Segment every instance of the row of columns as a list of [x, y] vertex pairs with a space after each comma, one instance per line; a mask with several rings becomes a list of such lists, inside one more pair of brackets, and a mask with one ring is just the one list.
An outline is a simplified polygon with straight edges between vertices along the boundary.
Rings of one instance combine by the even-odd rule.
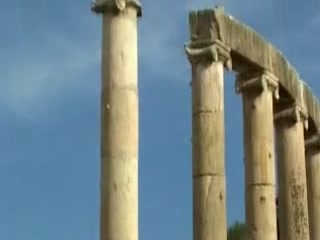
[[[273, 240], [277, 238], [275, 195], [276, 190], [274, 142], [273, 135], [273, 124], [276, 123], [276, 143], [277, 164], [279, 180], [280, 238], [288, 240], [309, 240], [309, 226], [308, 219], [310, 219], [310, 234], [312, 240], [320, 239], [320, 143], [318, 134], [306, 142], [306, 160], [303, 123], [308, 118], [302, 106], [294, 105], [284, 105], [274, 116], [273, 101], [278, 98], [278, 80], [268, 72], [256, 72], [237, 75], [236, 90], [242, 94], [243, 104], [244, 131], [246, 219], [248, 238], [253, 240]], [[138, 126], [137, 19], [141, 14], [141, 4], [136, 0], [100, 0], [93, 4], [92, 10], [103, 15], [102, 32], [102, 77], [101, 112], [101, 213], [100, 240], [138, 240]], [[227, 239], [225, 164], [224, 147], [225, 136], [224, 129], [224, 67], [231, 69], [230, 50], [222, 43], [218, 41], [209, 46], [201, 47], [194, 45], [185, 48], [192, 65], [192, 90], [193, 178], [193, 239], [198, 240]]]
[[[290, 102], [286, 102], [279, 99], [279, 82], [271, 73], [264, 71], [239, 73], [236, 80], [236, 91], [242, 95], [243, 109], [243, 116], [245, 167], [245, 209], [247, 236], [248, 240], [273, 240], [278, 238], [278, 229], [280, 233], [280, 239], [289, 240], [320, 240], [320, 139], [318, 134], [305, 142], [304, 129], [307, 118], [307, 114], [303, 106]], [[193, 217], [194, 240], [227, 239], [225, 174], [224, 165], [224, 119], [223, 68], [231, 69], [231, 61], [228, 48], [218, 41], [208, 46], [203, 46], [203, 41], [194, 41], [185, 48], [192, 67], [192, 117], [193, 135], [192, 139], [193, 151]], [[279, 223], [279, 230], [277, 226], [276, 193], [276, 172], [278, 177]], [[274, 127], [276, 132], [274, 141]]]

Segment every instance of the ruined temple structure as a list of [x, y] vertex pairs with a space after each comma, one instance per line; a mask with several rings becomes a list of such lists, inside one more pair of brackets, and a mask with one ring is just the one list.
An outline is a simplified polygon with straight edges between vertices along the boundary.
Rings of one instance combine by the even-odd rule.
[[[248, 240], [274, 240], [278, 239], [289, 240], [320, 240], [320, 234], [320, 104], [310, 89], [282, 54], [260, 35], [247, 26], [226, 14], [222, 8], [190, 12], [190, 40], [184, 47], [192, 68], [192, 117], [193, 201], [193, 240], [227, 240], [225, 157], [224, 94], [224, 69], [236, 72], [235, 91], [242, 97], [243, 109], [243, 142], [245, 157], [245, 216]], [[137, 22], [142, 13], [141, 6], [138, 0], [97, 0], [92, 6], [93, 11], [102, 15], [102, 81], [101, 114], [101, 181], [100, 240], [138, 240], [138, 72]], [[278, 195], [278, 215], [276, 204], [276, 195]], [[276, 185], [278, 181], [278, 194], [276, 194]]]
[[[243, 142], [245, 157], [245, 211], [247, 234], [248, 240], [273, 240], [278, 239], [289, 240], [320, 240], [320, 141], [319, 137], [320, 121], [320, 103], [286, 58], [272, 45], [252, 29], [225, 13], [222, 8], [190, 12], [190, 42], [184, 47], [192, 67], [192, 120], [193, 136], [192, 140], [193, 152], [193, 240], [226, 240], [226, 197], [224, 161], [224, 69], [236, 72], [235, 91], [242, 96], [243, 110]], [[278, 178], [278, 211], [279, 225], [277, 228], [276, 190], [276, 173]]]

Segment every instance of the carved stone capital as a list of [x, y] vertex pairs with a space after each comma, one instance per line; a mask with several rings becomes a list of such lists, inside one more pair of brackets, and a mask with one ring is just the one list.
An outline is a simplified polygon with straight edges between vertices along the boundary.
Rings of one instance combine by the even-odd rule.
[[142, 8], [141, 3], [137, 0], [96, 0], [92, 3], [91, 10], [99, 14], [100, 13], [112, 12], [116, 12], [118, 13], [123, 11], [128, 7], [133, 7], [137, 9], [137, 13], [138, 17], [141, 17], [142, 15]]
[[189, 44], [185, 46], [185, 50], [189, 60], [192, 64], [195, 64], [201, 62], [215, 62], [219, 61], [223, 62], [223, 63], [228, 70], [231, 70], [232, 68], [231, 58], [230, 53], [230, 48], [225, 45], [221, 41], [217, 40], [206, 46], [197, 46], [194, 44]]
[[264, 71], [266, 72], [259, 72], [251, 73], [239, 74], [237, 77], [235, 84], [235, 89], [237, 94], [241, 93], [254, 92], [261, 93], [259, 92], [268, 91], [272, 91], [273, 94], [276, 99], [279, 99], [279, 82], [277, 78], [273, 75], [271, 73]]
[[320, 151], [320, 133], [318, 132], [319, 133], [315, 134], [311, 137], [305, 140], [305, 149], [307, 150], [312, 149], [316, 149]]
[[298, 122], [303, 121], [304, 125], [304, 126], [307, 130], [308, 126], [308, 114], [306, 108], [299, 104], [295, 104], [292, 106], [290, 106], [274, 114], [274, 121], [277, 122], [284, 120], [282, 121], [293, 121], [294, 123]]

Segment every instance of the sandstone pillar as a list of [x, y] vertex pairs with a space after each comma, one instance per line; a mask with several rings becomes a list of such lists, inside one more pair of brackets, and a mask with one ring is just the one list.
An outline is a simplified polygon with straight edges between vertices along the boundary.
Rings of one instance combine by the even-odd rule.
[[306, 147], [306, 159], [307, 175], [308, 197], [309, 220], [310, 230], [310, 239], [315, 240], [320, 239], [320, 139], [318, 134], [307, 140], [305, 145]]
[[193, 240], [211, 240], [216, 239], [223, 240], [227, 239], [226, 209], [225, 168], [225, 157], [224, 104], [224, 64], [230, 67], [230, 63], [229, 50], [220, 42], [215, 42], [214, 44], [206, 47], [193, 45], [186, 48], [187, 53], [192, 65], [192, 147], [193, 169]]
[[278, 173], [278, 180], [279, 186], [278, 191], [280, 227], [280, 239], [293, 240], [309, 240], [309, 232], [307, 194], [306, 172], [305, 157], [304, 132], [304, 123], [307, 118], [306, 110], [300, 105], [281, 104], [284, 105], [275, 113], [276, 133], [276, 141]]
[[138, 63], [137, 44], [137, 17], [141, 15], [141, 6], [137, 0], [96, 0], [91, 9], [97, 13], [101, 13], [103, 18], [102, 31], [102, 87], [101, 110], [101, 199], [100, 222], [100, 240], [138, 240], [138, 89], [137, 85], [138, 81], [137, 67]]
[[250, 73], [248, 74], [240, 74], [237, 79], [236, 84], [236, 91], [242, 93], [243, 105], [244, 144], [245, 164], [245, 188], [246, 216], [247, 239], [252, 240], [273, 240], [277, 239], [277, 226], [276, 207], [275, 184], [275, 168], [274, 145], [274, 139], [273, 135], [274, 131], [273, 120], [273, 96], [278, 97], [278, 80], [269, 73]]

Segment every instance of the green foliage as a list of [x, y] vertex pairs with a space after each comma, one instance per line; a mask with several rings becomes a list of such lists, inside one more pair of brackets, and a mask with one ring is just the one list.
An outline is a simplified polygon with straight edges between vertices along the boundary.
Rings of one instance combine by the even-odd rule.
[[236, 221], [233, 225], [229, 227], [227, 237], [228, 240], [245, 240], [245, 224], [240, 222]]

